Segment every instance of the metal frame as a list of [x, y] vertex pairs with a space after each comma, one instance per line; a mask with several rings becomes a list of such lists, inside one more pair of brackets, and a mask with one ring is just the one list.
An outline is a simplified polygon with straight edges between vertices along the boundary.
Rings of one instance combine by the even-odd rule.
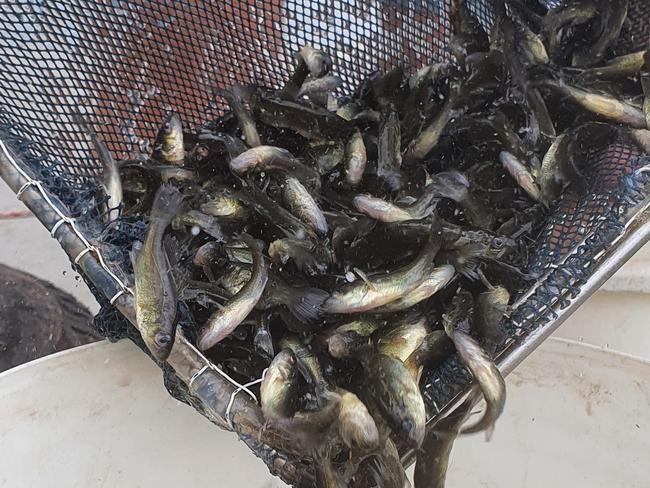
[[[265, 461], [271, 472], [290, 484], [304, 482], [303, 473], [289, 458], [280, 454], [276, 446], [263, 437], [259, 441], [259, 433], [264, 430], [264, 420], [255, 396], [248, 387], [261, 382], [263, 377], [245, 385], [239, 384], [214, 365], [179, 332], [167, 362], [200, 406], [201, 413], [218, 426], [238, 433], [256, 455]], [[17, 155], [0, 139], [0, 176], [58, 241], [68, 256], [106, 297], [132, 324], [136, 326], [133, 291], [113, 272], [103, 258], [100, 243], [94, 244], [82, 234], [72, 218], [63, 211], [64, 205], [33, 177]], [[556, 317], [513, 343], [500, 357], [498, 363], [503, 374], [507, 375], [529, 355], [637, 251], [650, 240], [650, 203], [644, 203], [628, 221], [624, 230], [599, 259], [589, 279], [580, 289], [578, 295], [571, 299], [568, 307], [561, 309], [557, 304]], [[469, 388], [457, 395], [426, 423], [433, 425], [460, 405], [473, 389]], [[403, 460], [407, 465], [415, 459], [413, 451], [404, 453]], [[248, 395], [239, 395], [243, 391]]]

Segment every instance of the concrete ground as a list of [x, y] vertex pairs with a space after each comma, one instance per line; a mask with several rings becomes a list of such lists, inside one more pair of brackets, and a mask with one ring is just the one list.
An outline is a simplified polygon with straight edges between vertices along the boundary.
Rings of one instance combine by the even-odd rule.
[[[650, 291], [650, 245], [647, 245], [613, 277], [565, 324], [555, 333], [559, 336], [583, 341], [599, 346], [650, 359], [650, 332], [647, 327], [647, 318], [650, 313], [650, 302], [647, 295]], [[33, 216], [24, 218], [0, 220], [0, 262], [35, 275], [51, 282], [74, 296], [94, 313], [98, 311], [98, 304], [79, 276], [72, 271], [69, 260], [57, 243]], [[0, 212], [26, 209], [9, 188], [2, 182], [0, 186]]]

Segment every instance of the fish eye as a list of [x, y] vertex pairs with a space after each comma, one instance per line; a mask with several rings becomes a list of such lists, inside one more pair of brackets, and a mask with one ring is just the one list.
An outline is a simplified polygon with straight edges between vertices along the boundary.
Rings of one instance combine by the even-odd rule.
[[505, 244], [505, 240], [501, 238], [497, 237], [492, 239], [492, 246], [496, 248], [502, 248]]
[[158, 347], [164, 347], [171, 343], [172, 339], [171, 335], [169, 334], [163, 333], [155, 334], [154, 341]]

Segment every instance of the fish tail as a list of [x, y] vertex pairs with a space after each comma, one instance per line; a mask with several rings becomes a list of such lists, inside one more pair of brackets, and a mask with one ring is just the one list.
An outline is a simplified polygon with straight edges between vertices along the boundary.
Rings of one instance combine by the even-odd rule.
[[150, 219], [159, 219], [167, 221], [170, 221], [181, 212], [183, 196], [179, 189], [170, 184], [163, 184], [157, 191], [154, 200], [150, 215]]
[[436, 174], [430, 184], [437, 195], [459, 202], [465, 200], [468, 195], [469, 182], [463, 174], [456, 170], [452, 170]]
[[286, 287], [288, 288], [276, 291], [282, 295], [282, 301], [289, 309], [296, 318], [303, 322], [313, 322], [322, 316], [323, 312], [322, 306], [325, 301], [329, 298], [330, 294], [322, 289], [308, 287], [306, 288], [300, 288]]

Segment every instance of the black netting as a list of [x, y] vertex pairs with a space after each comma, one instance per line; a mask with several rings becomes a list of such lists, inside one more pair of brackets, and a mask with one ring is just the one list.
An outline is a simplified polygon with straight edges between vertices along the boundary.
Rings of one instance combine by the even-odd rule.
[[[283, 85], [294, 68], [294, 53], [306, 43], [323, 49], [333, 56], [335, 73], [343, 79], [342, 93], [349, 93], [373, 71], [385, 71], [399, 65], [414, 69], [431, 62], [449, 59], [451, 0], [269, 0], [261, 3], [252, 0], [151, 2], [113, 0], [38, 2], [30, 0], [8, 0], [0, 3], [0, 139], [8, 143], [50, 192], [54, 193], [90, 238], [102, 238], [112, 268], [121, 277], [129, 267], [127, 252], [133, 240], [143, 236], [146, 222], [124, 219], [107, 233], [98, 217], [102, 202], [95, 180], [99, 166], [86, 138], [71, 118], [78, 109], [117, 158], [138, 158], [151, 152], [150, 145], [166, 112], [173, 108], [190, 129], [220, 117], [227, 107], [212, 96], [213, 90], [237, 83], [254, 82], [273, 89]], [[564, 265], [555, 269], [503, 326], [510, 338], [521, 336], [553, 319], [553, 308], [562, 308], [590, 274], [600, 254], [620, 232], [623, 214], [629, 204], [637, 202], [640, 182], [630, 171], [649, 162], [638, 155], [625, 140], [591, 156], [597, 172], [588, 175], [592, 197], [560, 201], [534, 259], [537, 271], [546, 271], [570, 250], [574, 252]], [[471, 377], [456, 358], [451, 358], [437, 370], [426, 372], [423, 383], [429, 406], [434, 413], [470, 382]], [[650, 33], [650, 4], [645, 0], [630, 1], [629, 19], [613, 54], [636, 51], [647, 44]], [[103, 309], [95, 321], [97, 329], [113, 340], [128, 336], [146, 350], [134, 328], [96, 292]], [[491, 0], [468, 0], [469, 9], [487, 31], [492, 24]], [[166, 386], [175, 397], [190, 402], [185, 389], [170, 371], [165, 371]], [[553, 241], [554, 226], [563, 226], [563, 232], [576, 238], [567, 243]], [[623, 170], [600, 163], [604, 161], [635, 161]], [[536, 1], [552, 8], [559, 0]], [[582, 206], [580, 212], [569, 211], [573, 204]], [[584, 219], [569, 223], [568, 214]], [[260, 450], [256, 451], [261, 457], [274, 455]]]

